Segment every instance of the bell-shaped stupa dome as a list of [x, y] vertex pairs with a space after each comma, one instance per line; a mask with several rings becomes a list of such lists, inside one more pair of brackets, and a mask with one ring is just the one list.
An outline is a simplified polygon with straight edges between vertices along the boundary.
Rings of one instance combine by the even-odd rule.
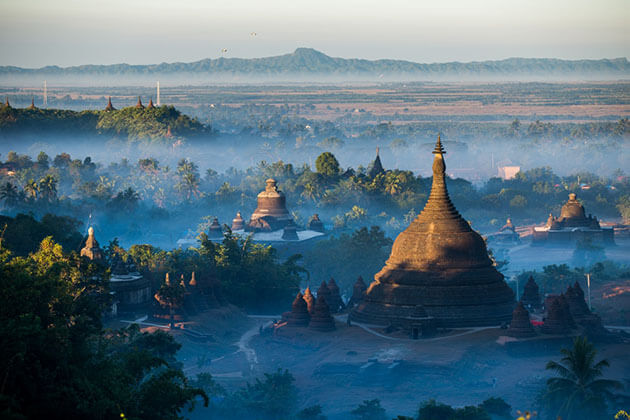
[[375, 275], [375, 280], [370, 286], [364, 299], [352, 313], [352, 319], [361, 322], [385, 325], [393, 323], [404, 323], [417, 305], [422, 305], [430, 316], [435, 318], [440, 326], [455, 327], [496, 325], [510, 321], [515, 302], [513, 293], [504, 280], [503, 275], [496, 270], [489, 256], [483, 239], [458, 212], [449, 197], [446, 185], [444, 152], [439, 136], [434, 150], [433, 177], [431, 192], [426, 206], [406, 230], [395, 239], [390, 256], [382, 270]]

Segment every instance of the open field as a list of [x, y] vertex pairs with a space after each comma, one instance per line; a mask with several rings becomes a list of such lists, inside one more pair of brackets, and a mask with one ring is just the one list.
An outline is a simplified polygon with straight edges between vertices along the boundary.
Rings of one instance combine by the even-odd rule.
[[[449, 404], [462, 405], [475, 405], [487, 398], [501, 395], [515, 409], [526, 410], [534, 408], [536, 398], [550, 374], [545, 370], [546, 361], [558, 358], [560, 348], [569, 346], [572, 338], [540, 335], [532, 339], [523, 340], [505, 339], [503, 330], [496, 328], [467, 329], [448, 336], [441, 336], [431, 339], [412, 340], [397, 336], [381, 336], [378, 329], [346, 325], [342, 314], [338, 319], [336, 332], [321, 333], [301, 328], [293, 329], [281, 328], [275, 336], [258, 334], [258, 325], [268, 325], [271, 318], [252, 319], [256, 324], [235, 343], [233, 352], [224, 355], [205, 366], [199, 367], [186, 355], [198, 354], [203, 346], [181, 337], [177, 339], [185, 345], [180, 354], [189, 373], [210, 372], [225, 387], [232, 390], [278, 368], [289, 370], [296, 379], [301, 407], [320, 404], [330, 420], [347, 418], [349, 412], [364, 400], [379, 398], [390, 416], [401, 414], [412, 415], [422, 401], [434, 398]], [[609, 343], [601, 347], [600, 356], [608, 358], [613, 368], [608, 371], [609, 377], [621, 380], [630, 377], [630, 365], [626, 356], [630, 348], [630, 341]], [[203, 418], [203, 409], [200, 409], [193, 418]]]
[[[517, 117], [523, 120], [570, 121], [575, 122], [613, 120], [630, 115], [630, 82], [547, 83], [534, 82], [524, 83], [449, 83], [392, 83], [357, 85], [302, 85], [228, 85], [161, 87], [161, 103], [173, 105], [194, 115], [203, 116], [212, 115], [213, 106], [238, 107], [246, 105], [267, 105], [296, 107], [291, 113], [308, 119], [331, 120], [352, 114], [377, 121], [387, 119], [395, 123], [451, 119], [459, 121], [510, 121]], [[111, 96], [116, 107], [135, 105], [138, 94], [146, 101], [157, 94], [151, 81], [151, 87], [48, 87], [48, 106], [75, 109], [97, 109], [105, 106], [107, 96]], [[42, 102], [42, 89], [38, 87], [18, 88], [0, 87], [0, 97], [9, 96], [14, 106], [28, 106], [33, 95], [37, 105]]]

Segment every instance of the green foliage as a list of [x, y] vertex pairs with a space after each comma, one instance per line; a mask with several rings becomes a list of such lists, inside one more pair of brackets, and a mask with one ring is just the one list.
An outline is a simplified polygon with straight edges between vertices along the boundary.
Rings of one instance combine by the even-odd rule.
[[492, 397], [487, 399], [482, 402], [479, 407], [486, 411], [488, 414], [507, 419], [511, 419], [511, 406], [502, 398]]
[[110, 332], [102, 331], [100, 316], [109, 303], [108, 279], [103, 267], [79, 256], [74, 252], [67, 254], [49, 237], [42, 241], [38, 250], [26, 257], [15, 257], [0, 245], [0, 331], [0, 371], [4, 372], [0, 392], [3, 418], [59, 419], [74, 418], [94, 419], [119, 418], [122, 412], [128, 419], [181, 419], [180, 410], [200, 396], [206, 404], [206, 397], [202, 390], [191, 387], [175, 361], [175, 352], [181, 347], [166, 333], [140, 333], [137, 326]]
[[209, 244], [206, 237], [202, 234], [202, 247], [206, 248], [208, 253], [213, 253], [216, 268], [216, 272], [228, 299], [232, 302], [252, 310], [261, 310], [265, 311], [291, 301], [298, 289], [301, 280], [300, 273], [305, 272], [297, 263], [301, 256], [296, 255], [281, 263], [277, 261], [276, 251], [273, 247], [260, 244], [253, 243], [250, 237], [244, 238], [234, 235], [228, 230], [221, 245]]
[[[354, 231], [351, 235], [346, 234], [319, 241], [305, 256], [305, 266], [309, 271], [312, 278], [317, 279], [328, 278], [332, 272], [341, 289], [350, 292], [356, 279], [360, 274], [364, 279], [371, 279], [375, 273], [381, 269], [391, 250], [392, 240], [385, 236], [385, 232], [377, 226], [372, 226], [371, 228], [363, 227]], [[321, 264], [324, 260], [327, 264]]]
[[622, 384], [614, 380], [602, 379], [604, 368], [609, 367], [609, 362], [605, 359], [596, 362], [597, 352], [593, 344], [584, 337], [578, 337], [574, 340], [572, 349], [561, 349], [562, 358], [560, 362], [551, 361], [547, 363], [546, 369], [558, 375], [547, 380], [547, 390], [544, 400], [547, 407], [555, 415], [576, 420], [585, 419], [591, 419], [595, 420], [609, 418], [607, 402], [613, 395], [613, 390], [623, 389]]
[[328, 152], [324, 152], [317, 157], [316, 162], [316, 167], [317, 173], [327, 178], [333, 178], [339, 175], [341, 169], [339, 163], [336, 158], [332, 153]]
[[358, 420], [386, 420], [386, 413], [385, 409], [381, 405], [379, 399], [374, 399], [372, 400], [366, 400], [361, 404], [349, 413]]
[[448, 405], [440, 403], [433, 399], [432, 399], [425, 402], [420, 406], [417, 419], [420, 420], [445, 420], [452, 419], [455, 414], [455, 409]]
[[423, 403], [419, 408], [417, 420], [491, 420], [491, 418], [487, 411], [484, 409], [483, 404], [479, 406], [466, 406], [462, 408], [454, 408], [449, 405], [443, 404], [432, 399]]
[[304, 408], [296, 414], [296, 420], [326, 420], [326, 416], [322, 415], [322, 407], [319, 405], [315, 405]]
[[[0, 130], [7, 133], [32, 133], [90, 135], [105, 135], [121, 137], [132, 140], [164, 141], [170, 126], [172, 135], [188, 138], [209, 133], [210, 129], [199, 122], [181, 113], [172, 106], [162, 106], [153, 108], [138, 109], [134, 107], [128, 107], [112, 111], [85, 111], [79, 112], [67, 110], [47, 109], [38, 109], [34, 110], [0, 107]], [[59, 166], [57, 161], [54, 166]]]
[[231, 414], [236, 418], [246, 418], [254, 420], [273, 420], [287, 417], [294, 412], [297, 401], [297, 391], [293, 383], [296, 379], [286, 370], [278, 369], [275, 373], [271, 374], [266, 373], [263, 380], [256, 379], [254, 383], [249, 383], [242, 389], [231, 395], [227, 403], [231, 409]]
[[2, 246], [11, 251], [14, 255], [25, 256], [37, 250], [42, 240], [46, 237], [51, 236], [54, 241], [62, 245], [65, 250], [79, 250], [83, 237], [77, 230], [81, 223], [72, 218], [63, 216], [58, 216], [51, 214], [44, 215], [39, 222], [31, 215], [17, 214], [14, 218], [0, 215], [0, 239]]

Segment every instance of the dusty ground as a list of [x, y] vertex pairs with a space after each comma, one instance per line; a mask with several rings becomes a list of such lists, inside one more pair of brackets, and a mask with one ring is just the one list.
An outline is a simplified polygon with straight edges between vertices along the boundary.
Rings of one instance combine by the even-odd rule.
[[[547, 361], [558, 358], [560, 348], [568, 346], [572, 339], [568, 337], [539, 336], [533, 339], [504, 343], [504, 330], [493, 328], [454, 331], [453, 335], [415, 341], [399, 337], [383, 337], [378, 329], [346, 325], [342, 316], [338, 319], [336, 332], [320, 333], [304, 329], [281, 328], [276, 335], [259, 335], [259, 325], [269, 324], [269, 318], [251, 318], [241, 326], [250, 328], [239, 338], [234, 340], [230, 350], [215, 355], [211, 345], [193, 344], [183, 339], [184, 348], [181, 356], [188, 374], [204, 371], [209, 372], [223, 385], [230, 389], [234, 389], [255, 378], [279, 368], [287, 369], [295, 376], [302, 406], [321, 404], [330, 420], [347, 418], [350, 411], [364, 400], [378, 397], [391, 416], [401, 414], [412, 415], [422, 401], [432, 398], [454, 405], [478, 404], [488, 397], [501, 396], [516, 409], [530, 409], [548, 375], [544, 368]], [[617, 379], [630, 378], [630, 339], [623, 343], [599, 345], [600, 355], [609, 359], [613, 368], [607, 372], [608, 376]], [[212, 363], [201, 366], [196, 361], [197, 354], [206, 354], [213, 359]]]

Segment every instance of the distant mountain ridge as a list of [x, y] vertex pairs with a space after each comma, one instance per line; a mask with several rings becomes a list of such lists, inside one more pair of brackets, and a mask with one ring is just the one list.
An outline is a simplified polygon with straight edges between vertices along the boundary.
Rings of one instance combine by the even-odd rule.
[[14, 66], [0, 66], [0, 76], [44, 76], [48, 75], [71, 76], [136, 76], [188, 74], [207, 75], [223, 74], [274, 77], [290, 75], [356, 75], [372, 78], [394, 75], [414, 76], [418, 78], [430, 78], [439, 76], [489, 77], [493, 76], [526, 75], [572, 76], [587, 75], [604, 75], [609, 77], [630, 78], [630, 63], [627, 58], [588, 60], [569, 60], [542, 58], [511, 58], [493, 61], [453, 62], [424, 64], [409, 61], [384, 59], [380, 60], [350, 59], [331, 57], [312, 48], [298, 48], [292, 53], [277, 56], [247, 59], [239, 58], [229, 58], [205, 59], [188, 63], [179, 62], [144, 65], [117, 64], [109, 65], [85, 65], [68, 67], [48, 66], [36, 69], [23, 68]]

